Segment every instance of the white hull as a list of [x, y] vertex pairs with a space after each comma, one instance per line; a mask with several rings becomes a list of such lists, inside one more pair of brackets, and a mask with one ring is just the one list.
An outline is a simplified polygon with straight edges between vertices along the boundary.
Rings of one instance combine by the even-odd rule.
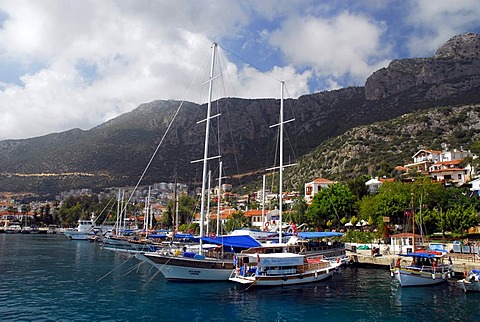
[[455, 284], [465, 292], [480, 292], [480, 282], [471, 282], [464, 279], [457, 281], [457, 284]]
[[154, 253], [150, 254], [146, 253], [146, 254], [139, 253], [135, 256], [141, 260], [145, 261], [156, 267], [164, 276], [168, 280], [201, 281], [228, 281], [233, 268], [233, 262], [229, 261], [208, 259], [199, 259], [183, 257], [159, 255]]
[[395, 268], [392, 272], [395, 278], [399, 282], [402, 287], [415, 286], [426, 286], [440, 284], [446, 282], [448, 276], [448, 272], [436, 272], [438, 273], [424, 272], [400, 268]]
[[65, 231], [64, 233], [69, 239], [74, 240], [88, 240], [93, 236], [95, 236], [96, 235], [92, 232], [87, 232], [69, 231]]
[[334, 269], [326, 270], [321, 270], [313, 272], [301, 274], [297, 274], [286, 276], [280, 276], [276, 277], [270, 276], [238, 276], [232, 277], [228, 280], [235, 282], [243, 284], [248, 284], [258, 286], [281, 286], [302, 284], [318, 282], [326, 279], [330, 277], [334, 274]]
[[215, 269], [199, 268], [191, 267], [175, 266], [166, 264], [168, 265], [155, 265], [168, 280], [191, 280], [202, 281], [227, 281], [231, 273], [231, 269]]

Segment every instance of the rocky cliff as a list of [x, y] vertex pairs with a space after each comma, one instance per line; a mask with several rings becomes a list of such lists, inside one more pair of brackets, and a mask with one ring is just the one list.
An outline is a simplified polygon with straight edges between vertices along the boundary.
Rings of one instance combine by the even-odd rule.
[[[463, 106], [480, 102], [479, 34], [466, 34], [452, 38], [439, 49], [433, 58], [417, 58], [397, 60], [369, 77], [365, 87], [352, 87], [308, 95], [285, 101], [286, 119], [294, 117], [296, 121], [286, 125], [287, 139], [284, 158], [291, 162], [310, 152], [327, 140], [338, 136], [356, 127], [394, 119], [402, 115], [441, 106]], [[135, 184], [144, 170], [178, 106], [179, 102], [171, 101], [154, 101], [140, 106], [134, 110], [87, 131], [73, 130], [30, 139], [0, 141], [0, 189], [6, 191], [56, 192], [76, 188], [104, 187]], [[219, 137], [212, 144], [212, 155], [216, 155], [219, 145], [226, 174], [230, 176], [261, 172], [275, 164], [276, 132], [268, 127], [278, 122], [279, 114], [279, 101], [275, 99], [239, 99], [229, 98], [218, 101], [222, 115], [216, 129], [211, 133], [218, 133]], [[175, 180], [194, 183], [200, 180], [201, 169], [190, 162], [203, 156], [203, 127], [195, 122], [204, 118], [206, 106], [187, 102], [182, 108], [151, 165], [142, 184]], [[353, 167], [366, 170], [368, 175], [369, 168], [347, 162], [344, 155], [342, 171], [352, 171]], [[402, 151], [409, 157], [410, 151]], [[311, 170], [312, 177], [317, 172]]]
[[480, 86], [480, 35], [470, 33], [453, 37], [438, 49], [433, 58], [404, 59], [392, 61], [387, 68], [382, 68], [371, 75], [367, 80], [365, 86], [365, 95], [367, 100], [376, 100], [385, 99], [393, 95], [401, 93], [413, 88], [417, 89], [426, 100], [438, 100], [453, 96], [458, 96]]

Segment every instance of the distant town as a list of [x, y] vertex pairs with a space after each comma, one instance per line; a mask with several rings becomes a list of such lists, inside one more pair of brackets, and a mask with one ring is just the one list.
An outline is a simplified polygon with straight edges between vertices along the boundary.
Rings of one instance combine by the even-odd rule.
[[[129, 221], [142, 222], [147, 207], [158, 223], [167, 211], [171, 216], [172, 209], [168, 209], [169, 201], [174, 203], [178, 196], [184, 195], [196, 200], [201, 194], [200, 186], [190, 191], [187, 184], [182, 183], [160, 182], [149, 186], [129, 187], [118, 187], [106, 189], [96, 195], [89, 189], [70, 190], [60, 193], [53, 202], [32, 202], [28, 204], [17, 203], [15, 196], [7, 193], [0, 194], [0, 210], [1, 226], [5, 229], [11, 225], [24, 226], [29, 223], [41, 226], [56, 225], [62, 226], [75, 224], [75, 222], [67, 222], [54, 213], [69, 199], [81, 198], [86, 196], [93, 197], [99, 202], [105, 200], [132, 205], [129, 216]], [[477, 156], [468, 151], [454, 149], [450, 150], [445, 147], [442, 151], [422, 149], [416, 152], [412, 157], [413, 162], [395, 168], [402, 174], [401, 180], [408, 182], [411, 178], [420, 176], [430, 178], [432, 182], [442, 183], [446, 187], [463, 187], [467, 186], [468, 196], [478, 195], [480, 188], [480, 178], [475, 178], [476, 171], [474, 164], [478, 163]], [[235, 212], [240, 212], [247, 219], [246, 223], [251, 227], [263, 229], [266, 221], [278, 220], [278, 194], [271, 191], [242, 191], [243, 193], [232, 193], [232, 184], [222, 184], [220, 191], [218, 185], [206, 191], [212, 207], [208, 208], [207, 220], [214, 220], [219, 214], [222, 225], [229, 220]], [[287, 213], [293, 211], [295, 203], [301, 202], [307, 207], [311, 206], [316, 195], [321, 191], [338, 182], [323, 178], [318, 178], [305, 183], [303, 192], [294, 191], [284, 192], [282, 199]], [[369, 195], [378, 194], [384, 182], [392, 182], [399, 179], [371, 177], [363, 183]], [[83, 209], [79, 209], [79, 213], [75, 215], [76, 219], [89, 218], [92, 214]], [[200, 223], [199, 208], [192, 209], [192, 222]], [[102, 220], [115, 220], [115, 209], [111, 207], [108, 215], [104, 216]], [[351, 215], [344, 214], [345, 219], [343, 225], [351, 223]], [[366, 223], [369, 218], [363, 218], [362, 223]], [[220, 194], [220, 209], [217, 208]], [[101, 217], [97, 212], [94, 216]], [[289, 217], [292, 221], [295, 216]], [[300, 217], [296, 216], [297, 222]]]

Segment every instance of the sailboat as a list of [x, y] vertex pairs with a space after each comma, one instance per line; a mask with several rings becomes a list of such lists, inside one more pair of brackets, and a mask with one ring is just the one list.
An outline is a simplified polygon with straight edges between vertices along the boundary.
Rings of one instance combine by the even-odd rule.
[[[166, 279], [171, 280], [212, 281], [227, 281], [234, 266], [233, 261], [234, 253], [226, 250], [231, 250], [238, 251], [252, 247], [261, 246], [259, 242], [249, 236], [217, 236], [216, 234], [214, 239], [204, 236], [205, 208], [205, 202], [207, 174], [207, 165], [209, 160], [219, 158], [219, 156], [213, 157], [209, 157], [209, 141], [210, 119], [220, 116], [219, 114], [211, 116], [213, 81], [218, 77], [214, 75], [217, 45], [215, 42], [212, 46], [212, 54], [209, 79], [207, 114], [205, 120], [205, 139], [203, 159], [192, 162], [203, 161], [202, 189], [201, 192], [200, 233], [198, 251], [194, 252], [190, 251], [185, 247], [181, 251], [169, 252], [164, 250], [156, 252], [142, 252], [134, 255], [139, 259], [149, 263], [159, 269]], [[213, 246], [209, 246], [202, 244], [208, 240], [214, 242]]]
[[[307, 255], [305, 249], [301, 252], [288, 252], [290, 244], [283, 244], [283, 170], [285, 166], [283, 162], [283, 125], [294, 120], [284, 121], [284, 91], [285, 83], [281, 80], [280, 107], [280, 118], [279, 123], [271, 126], [272, 127], [279, 126], [279, 166], [267, 170], [279, 169], [279, 200], [278, 243], [282, 251], [272, 253], [265, 249], [269, 249], [268, 245], [260, 249], [252, 249], [244, 251], [237, 255], [235, 263], [235, 268], [232, 272], [229, 278], [230, 281], [251, 286], [273, 286], [302, 284], [316, 282], [320, 281], [332, 276], [336, 269], [342, 264], [339, 257], [337, 261], [331, 261], [323, 258], [323, 256], [317, 256]], [[293, 166], [294, 164], [290, 164], [286, 166]]]
[[416, 246], [415, 225], [414, 202], [413, 203], [414, 195], [412, 190], [411, 197], [411, 213], [409, 214], [412, 218], [412, 241], [413, 249], [405, 254], [399, 254], [399, 256], [390, 269], [391, 271], [391, 276], [395, 278], [400, 284], [402, 287], [415, 286], [423, 286], [440, 284], [445, 282], [453, 275], [453, 266], [449, 263], [445, 263], [445, 253], [426, 249], [417, 249]]

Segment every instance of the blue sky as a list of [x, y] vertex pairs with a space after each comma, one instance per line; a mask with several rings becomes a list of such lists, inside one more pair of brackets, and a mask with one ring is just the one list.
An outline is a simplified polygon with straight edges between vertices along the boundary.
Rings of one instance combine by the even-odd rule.
[[278, 85], [272, 79], [285, 80], [290, 97], [355, 85], [363, 86], [368, 76], [394, 59], [410, 57], [431, 57], [440, 46], [453, 36], [468, 32], [480, 33], [480, 6], [477, 0], [353, 0], [349, 1], [273, 0], [212, 0], [208, 1], [178, 0], [41, 0], [0, 0], [0, 140], [26, 138], [77, 128], [89, 129], [123, 113], [130, 111], [143, 103], [158, 99], [183, 99], [201, 63], [213, 42], [217, 42], [223, 49], [225, 67], [236, 96], [249, 98], [278, 97]]

